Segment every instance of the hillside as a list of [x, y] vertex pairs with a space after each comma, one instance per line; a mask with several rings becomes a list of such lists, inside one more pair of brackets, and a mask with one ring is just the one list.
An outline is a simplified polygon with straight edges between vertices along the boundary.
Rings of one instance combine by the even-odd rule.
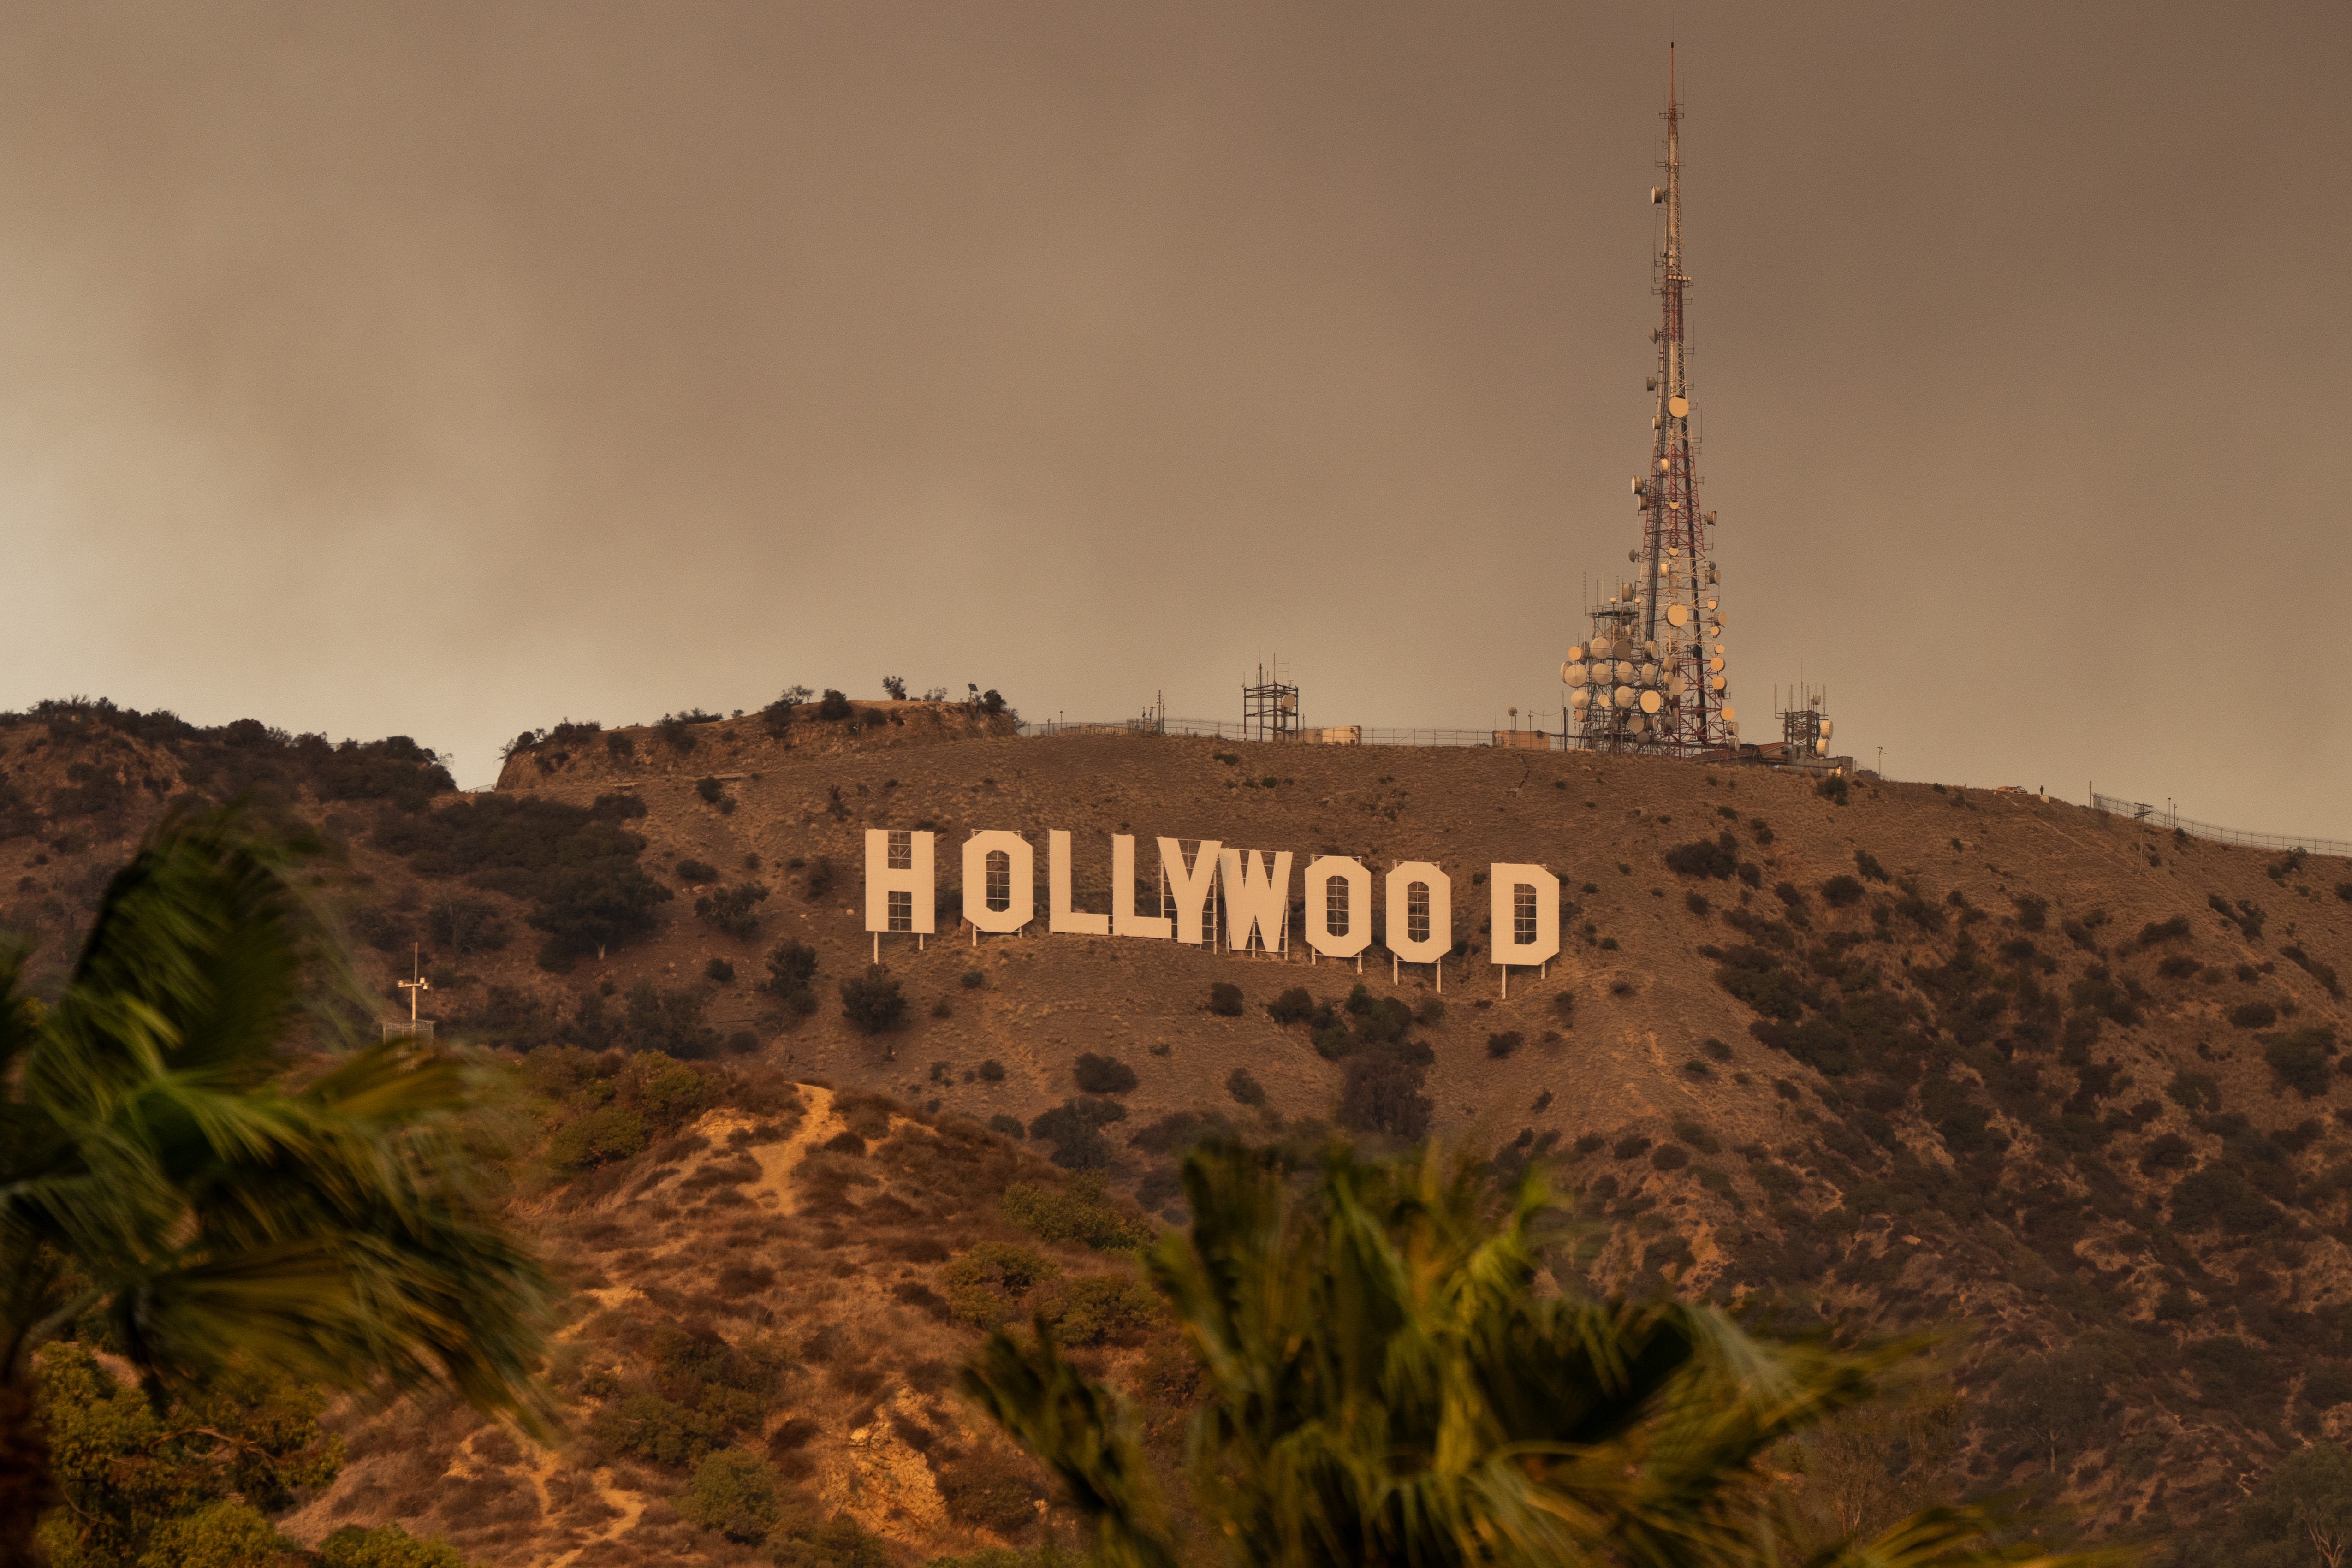
[[[0, 921], [46, 938], [53, 975], [113, 865], [169, 799], [243, 792], [315, 826], [341, 862], [331, 887], [386, 994], [419, 943], [440, 1018], [531, 1055], [525, 1068], [545, 1137], [515, 1191], [583, 1290], [555, 1374], [575, 1414], [571, 1446], [542, 1457], [410, 1405], [341, 1415], [352, 1462], [291, 1527], [398, 1518], [493, 1563], [639, 1561], [648, 1549], [751, 1559], [674, 1510], [692, 1457], [721, 1439], [761, 1448], [803, 1493], [809, 1552], [854, 1562], [853, 1524], [909, 1561], [992, 1539], [1034, 1543], [1040, 1491], [944, 1392], [981, 1320], [1040, 1289], [1172, 1431], [1184, 1384], [1163, 1326], [1119, 1295], [1120, 1268], [1038, 1206], [1116, 1241], [1136, 1219], [1068, 1173], [1076, 1164], [1172, 1221], [1174, 1153], [1215, 1119], [1295, 1139], [1324, 1123], [1475, 1142], [1506, 1164], [1549, 1155], [1599, 1232], [1557, 1275], [1779, 1303], [1874, 1326], [1968, 1323], [1950, 1373], [1967, 1404], [1951, 1485], [2029, 1487], [2072, 1504], [2094, 1534], [2147, 1535], [2207, 1519], [2307, 1436], [2352, 1428], [2352, 1096], [2338, 969], [2352, 964], [2352, 868], [2172, 837], [2041, 797], [1923, 784], [1855, 784], [1839, 802], [1797, 777], [1664, 762], [1514, 752], [1253, 746], [1116, 735], [1025, 740], [934, 704], [859, 704], [853, 717], [553, 731], [515, 752], [495, 795], [462, 796], [411, 743], [333, 748], [263, 731], [199, 731], [89, 706], [0, 719]], [[908, 1004], [902, 1026], [869, 1036], [846, 1018], [839, 986], [866, 971], [858, 875], [867, 827], [936, 829], [946, 887], [969, 829], [1012, 828], [1074, 834], [1078, 907], [1106, 907], [1110, 834], [1218, 840], [1238, 847], [1440, 861], [1454, 878], [1455, 936], [1440, 1008], [1429, 977], [1100, 937], [970, 938], [947, 910], [936, 940], [885, 939], [883, 962]], [[1538, 861], [1562, 879], [1564, 954], [1501, 994], [1485, 951], [1486, 865]], [[814, 984], [762, 989], [782, 942], [814, 954]], [[1265, 1006], [1297, 986], [1309, 1005], [1286, 1024]], [[1241, 988], [1237, 1016], [1209, 1009], [1217, 983]]]

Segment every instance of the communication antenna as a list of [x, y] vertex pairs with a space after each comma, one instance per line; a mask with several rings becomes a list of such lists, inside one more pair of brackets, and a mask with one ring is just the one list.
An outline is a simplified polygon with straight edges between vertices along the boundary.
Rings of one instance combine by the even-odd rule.
[[1653, 259], [1662, 317], [1651, 338], [1657, 358], [1644, 387], [1654, 396], [1652, 452], [1630, 489], [1643, 517], [1641, 542], [1628, 553], [1634, 581], [1621, 584], [1611, 600], [1586, 607], [1591, 633], [1561, 669], [1579, 733], [1571, 743], [1589, 749], [1696, 756], [1729, 752], [1738, 745], [1717, 568], [1708, 534], [1718, 520], [1699, 508], [1685, 302], [1691, 279], [1685, 261], [1675, 49], [1670, 43], [1664, 184], [1651, 188], [1651, 203], [1663, 210], [1663, 235]]

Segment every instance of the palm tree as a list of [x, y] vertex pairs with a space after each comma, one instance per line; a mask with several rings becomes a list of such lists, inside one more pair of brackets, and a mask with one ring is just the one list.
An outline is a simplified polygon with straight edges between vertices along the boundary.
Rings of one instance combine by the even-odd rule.
[[[534, 1388], [549, 1292], [545, 1274], [471, 1183], [466, 1142], [482, 1087], [460, 1058], [406, 1040], [358, 1045], [347, 1037], [357, 993], [335, 943], [294, 880], [299, 858], [263, 841], [228, 813], [168, 820], [113, 879], [61, 996], [46, 1007], [23, 992], [24, 947], [0, 947], [0, 1566], [32, 1562], [34, 1519], [55, 1495], [36, 1414], [37, 1351], [95, 1314], [153, 1393], [242, 1356], [331, 1386], [447, 1384], [478, 1409], [541, 1429]], [[338, 1047], [305, 1079], [294, 1048], [306, 1041]]]
[[[1189, 1156], [1183, 1173], [1192, 1229], [1165, 1235], [1144, 1260], [1203, 1366], [1207, 1396], [1188, 1434], [1187, 1466], [1193, 1500], [1234, 1563], [1297, 1568], [1446, 1568], [1472, 1564], [1731, 1565], [1778, 1562], [1787, 1548], [1769, 1451], [1813, 1422], [1869, 1396], [1884, 1373], [1920, 1351], [1919, 1342], [1844, 1350], [1824, 1338], [1759, 1339], [1715, 1310], [1669, 1300], [1602, 1301], [1537, 1292], [1539, 1253], [1559, 1229], [1551, 1199], [1532, 1172], [1517, 1184], [1502, 1214], [1474, 1164], [1431, 1152], [1382, 1163], [1333, 1147], [1303, 1193], [1272, 1156], [1213, 1143]], [[1063, 1359], [1041, 1320], [1033, 1340], [994, 1334], [963, 1377], [963, 1389], [1063, 1481], [1111, 1568], [1174, 1568], [1179, 1553], [1132, 1424], [1117, 1395]], [[1868, 1542], [1843, 1541], [1810, 1559], [1823, 1568], [1907, 1568], [1974, 1561], [2061, 1561], [1984, 1544], [2003, 1521], [1989, 1510], [1952, 1507], [1921, 1511]]]

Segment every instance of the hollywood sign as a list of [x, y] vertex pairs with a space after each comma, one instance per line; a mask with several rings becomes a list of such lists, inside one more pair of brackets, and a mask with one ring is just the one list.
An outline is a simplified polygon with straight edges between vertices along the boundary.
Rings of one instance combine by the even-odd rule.
[[[1239, 851], [1215, 840], [1199, 840], [1189, 858], [1181, 839], [1157, 838], [1162, 915], [1136, 914], [1136, 837], [1110, 835], [1110, 909], [1100, 912], [1074, 907], [1071, 833], [1049, 830], [1046, 929], [1051, 933], [1171, 941], [1200, 945], [1214, 942], [1214, 898], [1223, 901], [1227, 946], [1235, 951], [1287, 952], [1294, 856], [1290, 851]], [[887, 933], [932, 934], [936, 925], [935, 833], [868, 829], [865, 837], [865, 928], [877, 938]], [[973, 833], [961, 847], [962, 919], [978, 933], [1021, 933], [1036, 921], [1034, 846], [1019, 832], [991, 830]], [[1559, 881], [1538, 864], [1496, 863], [1489, 866], [1490, 962], [1502, 969], [1545, 964], [1559, 952]], [[1317, 856], [1304, 867], [1304, 940], [1315, 954], [1336, 960], [1358, 959], [1371, 946], [1372, 871], [1352, 856]], [[1409, 861], [1391, 868], [1383, 878], [1384, 945], [1398, 962], [1439, 963], [1454, 948], [1452, 880], [1434, 862]]]

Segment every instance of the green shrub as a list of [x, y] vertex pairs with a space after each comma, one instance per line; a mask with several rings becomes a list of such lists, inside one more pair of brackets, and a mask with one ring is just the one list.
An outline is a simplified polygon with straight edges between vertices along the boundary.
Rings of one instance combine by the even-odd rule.
[[1732, 835], [1727, 832], [1713, 839], [1700, 839], [1668, 849], [1664, 858], [1667, 868], [1680, 875], [1727, 880], [1738, 863], [1738, 844]]
[[467, 1568], [466, 1561], [453, 1545], [442, 1538], [413, 1538], [398, 1523], [389, 1523], [370, 1529], [352, 1524], [334, 1531], [320, 1541], [318, 1549], [319, 1568]]
[[1101, 1170], [1110, 1163], [1111, 1149], [1099, 1130], [1104, 1125], [1127, 1119], [1127, 1110], [1114, 1100], [1091, 1097], [1073, 1098], [1034, 1118], [1027, 1127], [1030, 1137], [1055, 1143], [1054, 1163], [1068, 1170]]
[[1834, 908], [1844, 908], [1859, 902], [1865, 894], [1861, 882], [1852, 876], [1840, 874], [1832, 877], [1822, 884], [1822, 891], [1825, 901]]
[[2263, 1037], [2263, 1055], [2278, 1086], [2291, 1089], [2306, 1100], [2318, 1098], [2326, 1091], [2334, 1075], [2333, 1061], [2338, 1048], [2334, 1030], [2325, 1026]]
[[672, 1500], [678, 1513], [690, 1521], [739, 1543], [756, 1544], [764, 1542], [781, 1516], [778, 1477], [772, 1468], [760, 1458], [740, 1447], [717, 1448], [701, 1460], [686, 1492]]
[[821, 721], [836, 721], [849, 718], [853, 710], [844, 692], [834, 689], [825, 689], [817, 706], [816, 716]]
[[987, 1124], [991, 1130], [1002, 1135], [1018, 1140], [1026, 1138], [1025, 1126], [1016, 1118], [1002, 1112], [991, 1116]]
[[646, 1149], [650, 1140], [645, 1118], [636, 1110], [622, 1106], [609, 1105], [586, 1111], [560, 1125], [550, 1139], [547, 1159], [551, 1167], [560, 1175], [572, 1175], [601, 1164], [631, 1157]]
[[853, 1026], [871, 1037], [904, 1026], [908, 1006], [898, 982], [889, 976], [882, 965], [872, 965], [860, 976], [838, 983], [845, 1017]]
[[2179, 1229], [2197, 1233], [2218, 1226], [2227, 1236], [2242, 1237], [2264, 1233], [2278, 1224], [2279, 1211], [2238, 1173], [2225, 1166], [2207, 1166], [2182, 1178], [2173, 1190], [2170, 1201], [2172, 1224]]
[[966, 989], [979, 989], [985, 984], [985, 977], [982, 971], [971, 970], [963, 973], [961, 978], [961, 985]]
[[982, 1080], [992, 1083], [1003, 1081], [1007, 1074], [1000, 1061], [995, 1058], [987, 1058], [982, 1061], [978, 1069], [979, 1076]]
[[1119, 1094], [1131, 1091], [1138, 1086], [1139, 1079], [1134, 1069], [1114, 1058], [1092, 1053], [1083, 1053], [1074, 1062], [1074, 1076], [1077, 1088], [1083, 1092], [1090, 1094]]
[[680, 880], [692, 884], [706, 884], [718, 881], [721, 874], [714, 865], [687, 857], [676, 862], [674, 871]]
[[1849, 800], [1849, 786], [1846, 778], [1841, 773], [1833, 773], [1817, 783], [1814, 790], [1817, 795], [1832, 800], [1838, 805], [1847, 805]]
[[747, 940], [756, 934], [760, 920], [755, 906], [771, 897], [769, 889], [758, 883], [748, 883], [714, 891], [698, 898], [694, 906], [697, 917], [721, 934], [739, 940]]
[[2176, 915], [2161, 922], [2151, 921], [2144, 925], [2137, 936], [2137, 942], [2142, 947], [2151, 946], [2166, 941], [2186, 939], [2191, 935], [2191, 923], [2186, 916]]
[[812, 946], [795, 940], [786, 940], [771, 951], [766, 961], [770, 976], [761, 988], [782, 999], [812, 990], [818, 965], [818, 955]]
[[1266, 1101], [1266, 1091], [1246, 1068], [1235, 1067], [1228, 1077], [1225, 1086], [1230, 1096], [1243, 1105], [1254, 1107], [1263, 1106]]
[[1857, 870], [1860, 876], [1866, 879], [1885, 883], [1890, 880], [1889, 875], [1875, 857], [1866, 850], [1855, 849], [1854, 858]]
[[1145, 1245], [1154, 1235], [1149, 1223], [1107, 1196], [1100, 1178], [1081, 1176], [1058, 1188], [1023, 1183], [1008, 1185], [1000, 1203], [1007, 1220], [1030, 1231], [1051, 1244], [1077, 1242], [1098, 1250], [1126, 1250]]
[[2214, 1075], [2181, 1070], [2177, 1071], [2165, 1090], [2167, 1097], [2194, 1114], [2203, 1111], [2218, 1111], [2221, 1104], [2219, 1080]]
[[1148, 1336], [1162, 1317], [1158, 1299], [1140, 1280], [1129, 1274], [1085, 1276], [1072, 1280], [1060, 1291], [1055, 1336], [1064, 1342], [1080, 1347], [1102, 1343], [1132, 1344]]
[[960, 1321], [977, 1328], [991, 1329], [1004, 1323], [1036, 1286], [1059, 1279], [1060, 1268], [1033, 1249], [1003, 1243], [983, 1242], [977, 1244], [942, 1270], [941, 1279], [951, 1312]]
[[2346, 993], [2336, 972], [2331, 965], [2314, 958], [2298, 943], [2288, 943], [2281, 949], [2282, 955], [2294, 963], [2319, 982], [2331, 996], [2339, 1000], [2344, 999]]
[[1486, 1052], [1490, 1058], [1502, 1058], [1509, 1057], [1524, 1045], [1524, 1037], [1518, 1030], [1489, 1034], [1486, 1043]]
[[2276, 1022], [2278, 1016], [2277, 1008], [2268, 1002], [2257, 1000], [2239, 1005], [2231, 1009], [2228, 1016], [2230, 1022], [2238, 1027], [2251, 1029], [2265, 1028]]
[[1660, 1146], [1652, 1153], [1650, 1163], [1656, 1169], [1662, 1172], [1668, 1172], [1681, 1168], [1688, 1163], [1688, 1153], [1680, 1146], [1671, 1142]]
[[1225, 982], [1213, 982], [1210, 987], [1209, 1012], [1223, 1016], [1240, 1016], [1244, 1010], [1242, 991], [1237, 984]]
[[732, 983], [737, 976], [733, 964], [724, 958], [713, 957], [705, 965], [705, 977], [715, 984], [724, 984]]
[[1265, 1005], [1265, 1010], [1275, 1022], [1284, 1026], [1310, 1021], [1316, 1016], [1317, 1006], [1308, 992], [1303, 987], [1291, 987], [1282, 992], [1276, 1000]]

